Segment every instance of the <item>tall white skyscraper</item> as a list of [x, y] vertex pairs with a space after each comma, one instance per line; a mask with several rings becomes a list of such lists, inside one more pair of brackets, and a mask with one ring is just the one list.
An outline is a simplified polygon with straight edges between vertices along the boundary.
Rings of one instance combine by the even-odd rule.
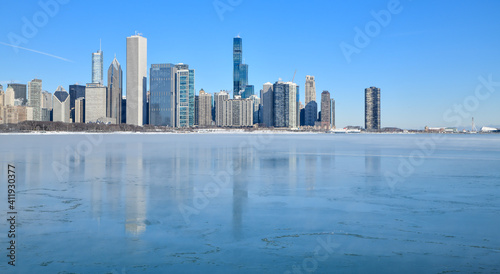
[[145, 106], [147, 102], [147, 39], [137, 34], [127, 38], [127, 49], [126, 72], [126, 94], [127, 98], [126, 103], [126, 123], [139, 126], [142, 126], [147, 115], [143, 114], [148, 110]]
[[103, 83], [103, 53], [100, 48], [97, 52], [93, 53], [92, 54], [92, 83], [98, 83], [102, 85]]

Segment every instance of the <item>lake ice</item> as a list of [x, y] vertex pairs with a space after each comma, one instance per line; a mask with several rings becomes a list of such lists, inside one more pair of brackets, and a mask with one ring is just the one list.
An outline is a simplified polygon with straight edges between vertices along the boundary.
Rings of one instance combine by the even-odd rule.
[[449, 272], [500, 272], [500, 135], [418, 135], [365, 134], [351, 135], [317, 134], [46, 134], [4, 135], [0, 136], [1, 172], [1, 197], [7, 197], [7, 164], [16, 165], [17, 179], [16, 204], [17, 208], [16, 267], [7, 266], [7, 201], [0, 209], [4, 221], [0, 222], [2, 259], [0, 273], [152, 273], [340, 273], [363, 272], [391, 273], [412, 272], [444, 273]]

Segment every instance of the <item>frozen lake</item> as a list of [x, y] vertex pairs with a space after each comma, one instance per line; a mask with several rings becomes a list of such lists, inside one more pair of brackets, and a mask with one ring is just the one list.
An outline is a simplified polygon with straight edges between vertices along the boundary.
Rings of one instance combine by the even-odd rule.
[[456, 272], [500, 272], [500, 135], [415, 135], [253, 134], [65, 134], [43, 135], [0, 135], [1, 173], [0, 197], [7, 197], [7, 165], [12, 162], [16, 166], [17, 188], [16, 268], [7, 265], [7, 201], [1, 207], [1, 273], [152, 273], [339, 273], [362, 272], [392, 273], [413, 272], [439, 273]]

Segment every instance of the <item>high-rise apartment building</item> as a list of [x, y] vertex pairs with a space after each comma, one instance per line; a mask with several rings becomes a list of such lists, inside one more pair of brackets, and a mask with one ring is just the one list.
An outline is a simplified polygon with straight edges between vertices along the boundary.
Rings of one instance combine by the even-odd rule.
[[317, 114], [316, 91], [315, 82], [315, 78], [316, 77], [307, 75], [306, 77], [305, 90], [305, 122], [304, 124], [308, 126], [314, 126], [315, 122], [316, 122], [318, 114]]
[[106, 117], [116, 120], [116, 124], [120, 124], [122, 119], [121, 118], [121, 108], [123, 76], [123, 72], [120, 64], [115, 57], [109, 67], [108, 72], [108, 84], [106, 100]]
[[250, 99], [252, 101], [253, 115], [253, 123], [256, 124], [260, 123], [260, 117], [259, 119], [260, 113], [260, 101], [261, 101], [259, 97], [256, 96], [258, 95], [252, 95], [247, 99]]
[[90, 83], [86, 85], [85, 96], [85, 123], [91, 123], [102, 122], [106, 121], [106, 101], [107, 87], [97, 83]]
[[53, 97], [53, 101], [52, 120], [55, 122], [59, 122], [70, 123], [70, 97], [68, 92], [61, 86], [60, 85], [54, 93]]
[[126, 112], [127, 124], [142, 126], [144, 123], [144, 119], [148, 117], [144, 113], [148, 111], [146, 106], [147, 102], [147, 39], [137, 34], [127, 38], [126, 83], [126, 94], [127, 98], [126, 105]]
[[33, 108], [33, 120], [36, 121], [41, 121], [41, 111], [42, 89], [42, 80], [38, 79], [34, 79], [28, 83], [29, 106]]
[[335, 119], [335, 100], [333, 99], [331, 99], [331, 104], [330, 102], [331, 107], [330, 124], [332, 129], [335, 129], [336, 128]]
[[226, 100], [222, 102], [223, 121], [222, 126], [229, 127], [247, 127], [253, 125], [253, 110], [252, 101], [249, 99], [243, 99], [237, 95], [235, 99]]
[[274, 127], [283, 127], [294, 128], [298, 127], [297, 120], [297, 86], [295, 83], [278, 81], [273, 85], [274, 105]]
[[331, 100], [330, 93], [327, 91], [323, 91], [321, 95], [321, 126], [329, 129], [331, 126]]
[[381, 119], [380, 114], [381, 116], [380, 99], [381, 95], [380, 94], [380, 88], [372, 87], [365, 89], [365, 129], [368, 131], [376, 131], [380, 130], [381, 126]]
[[220, 92], [214, 94], [214, 98], [215, 118], [216, 126], [223, 126], [224, 124], [224, 101], [229, 100], [229, 95], [228, 93], [224, 91], [220, 91]]
[[211, 126], [212, 124], [212, 94], [208, 93], [206, 93], [203, 89], [199, 91], [198, 102], [198, 125], [201, 126]]
[[92, 83], [98, 83], [102, 85], [103, 83], [103, 53], [100, 48], [97, 52], [92, 53]]
[[262, 122], [265, 126], [269, 127], [273, 127], [274, 125], [274, 101], [273, 88], [273, 84], [269, 82], [268, 82], [263, 85], [263, 87], [261, 97], [262, 101], [261, 103], [263, 107], [262, 112]]

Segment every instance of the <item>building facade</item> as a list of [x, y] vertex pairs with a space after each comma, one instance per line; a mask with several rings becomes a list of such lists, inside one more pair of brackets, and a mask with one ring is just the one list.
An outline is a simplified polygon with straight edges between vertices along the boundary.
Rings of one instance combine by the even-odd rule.
[[330, 124], [331, 128], [334, 129], [336, 128], [335, 119], [335, 100], [333, 99], [331, 99], [331, 104], [330, 102], [331, 107]]
[[223, 126], [224, 124], [224, 101], [229, 100], [229, 95], [228, 93], [224, 91], [220, 91], [220, 92], [214, 94], [214, 100], [215, 116], [215, 120], [216, 126]]
[[[242, 38], [238, 36], [233, 39], [233, 98], [236, 96], [242, 96], [245, 91], [246, 87], [248, 84], [248, 65], [243, 63]], [[252, 94], [248, 95], [249, 96]]]
[[372, 87], [365, 89], [365, 129], [368, 131], [376, 131], [380, 130], [381, 126], [381, 119], [380, 114], [381, 116], [380, 99], [381, 97], [380, 92], [380, 88]]
[[263, 85], [262, 95], [261, 96], [262, 101], [261, 103], [263, 107], [262, 108], [262, 123], [267, 127], [273, 127], [274, 125], [274, 103], [273, 84], [269, 82], [268, 82]]
[[278, 81], [273, 85], [274, 107], [274, 127], [283, 127], [294, 128], [298, 127], [297, 120], [297, 98], [296, 94], [297, 90], [297, 86], [295, 83]]
[[127, 124], [141, 126], [144, 124], [144, 120], [147, 116], [144, 112], [148, 111], [146, 106], [147, 102], [147, 40], [146, 38], [136, 34], [127, 38], [126, 83], [126, 94], [127, 98], [126, 105], [126, 112]]
[[34, 79], [28, 83], [28, 90], [29, 100], [28, 105], [33, 108], [33, 120], [36, 121], [41, 121], [41, 111], [42, 89], [42, 80], [38, 79]]
[[213, 118], [212, 117], [212, 94], [206, 93], [203, 89], [199, 91], [198, 102], [198, 125], [201, 126], [211, 126]]
[[236, 99], [232, 99], [226, 100], [222, 102], [223, 121], [222, 126], [227, 127], [247, 127], [253, 125], [253, 110], [252, 101], [249, 99], [243, 99], [242, 100], [240, 96], [236, 96]]
[[12, 83], [7, 85], [7, 87], [11, 87], [14, 89], [15, 95], [15, 99], [22, 99], [24, 105], [28, 102], [27, 99], [27, 86], [24, 84]]
[[122, 119], [121, 118], [121, 108], [123, 76], [123, 72], [120, 64], [115, 57], [109, 67], [108, 72], [108, 84], [106, 100], [106, 116], [111, 119], [116, 121], [115, 124], [120, 124]]
[[321, 95], [321, 127], [329, 129], [331, 126], [331, 100], [330, 93], [327, 91], [323, 91]]
[[85, 123], [92, 123], [101, 122], [106, 120], [106, 101], [107, 87], [100, 84], [92, 83], [86, 84], [85, 99]]
[[150, 106], [149, 110], [150, 124], [156, 126], [164, 126], [175, 127], [175, 102], [174, 98], [175, 90], [175, 75], [177, 70], [173, 64], [152, 64], [150, 71]]
[[85, 98], [83, 97], [81, 97], [75, 100], [75, 110], [74, 123], [85, 123]]
[[102, 85], [103, 83], [103, 52], [100, 50], [96, 51], [98, 52], [92, 53], [92, 83], [97, 83]]
[[313, 76], [308, 76], [310, 75], [306, 76], [305, 93], [305, 123], [303, 123], [307, 126], [314, 126], [315, 122], [318, 120], [318, 112], [317, 108], [318, 108], [316, 101], [316, 96], [315, 77]]
[[60, 122], [69, 123], [71, 122], [70, 117], [70, 97], [68, 92], [61, 86], [59, 86], [57, 90], [54, 93], [53, 97], [52, 120], [55, 122]]

